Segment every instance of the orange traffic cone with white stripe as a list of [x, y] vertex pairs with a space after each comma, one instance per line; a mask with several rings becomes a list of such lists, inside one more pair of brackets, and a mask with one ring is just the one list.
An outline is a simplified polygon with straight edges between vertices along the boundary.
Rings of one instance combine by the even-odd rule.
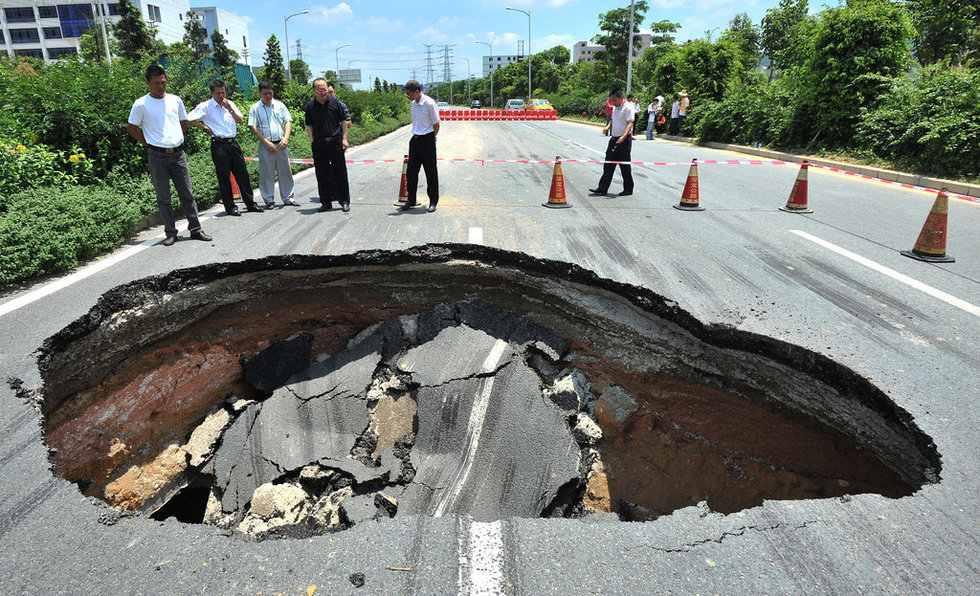
[[233, 199], [241, 199], [241, 193], [240, 188], [233, 174], [229, 174], [230, 178], [231, 191]]
[[901, 251], [901, 255], [928, 262], [956, 262], [953, 257], [946, 255], [945, 249], [946, 245], [948, 204], [948, 195], [945, 188], [940, 190], [923, 226], [914, 248], [910, 251]]
[[673, 205], [674, 208], [686, 211], [701, 211], [705, 209], [699, 205], [699, 187], [697, 159], [693, 159], [689, 171], [679, 204]]
[[550, 208], [568, 208], [572, 206], [567, 203], [565, 190], [563, 173], [560, 156], [556, 156], [551, 186], [547, 203], [542, 205]]
[[394, 205], [399, 206], [407, 203], [408, 197], [407, 172], [408, 155], [404, 156], [401, 178], [397, 201]]
[[778, 209], [792, 213], [814, 213], [808, 206], [808, 161], [804, 160], [802, 164], [796, 180], [790, 194], [786, 205]]

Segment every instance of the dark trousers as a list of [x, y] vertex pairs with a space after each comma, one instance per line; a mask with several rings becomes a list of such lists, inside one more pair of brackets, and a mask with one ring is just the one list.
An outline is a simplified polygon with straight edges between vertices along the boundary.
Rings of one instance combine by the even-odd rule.
[[211, 140], [211, 153], [218, 181], [220, 197], [226, 211], [232, 211], [235, 207], [229, 174], [233, 174], [239, 187], [243, 201], [248, 206], [254, 206], [254, 202], [250, 180], [243, 154], [237, 142], [233, 139], [228, 141], [218, 140]]
[[321, 205], [332, 206], [333, 201], [337, 201], [341, 205], [349, 205], [350, 201], [349, 183], [347, 173], [345, 153], [342, 143], [342, 137], [338, 136], [326, 141], [314, 141], [312, 149], [316, 178]]
[[677, 136], [679, 133], [679, 128], [680, 118], [671, 118], [669, 133], [672, 136]]
[[201, 230], [196, 202], [193, 195], [186, 156], [182, 150], [172, 153], [159, 152], [151, 149], [148, 153], [148, 159], [149, 169], [156, 196], [157, 204], [168, 237], [176, 236], [177, 232], [171, 194], [170, 185], [172, 180], [177, 191], [181, 206], [188, 223], [188, 231], [193, 232]]
[[426, 191], [430, 205], [437, 205], [439, 198], [439, 186], [437, 166], [436, 136], [433, 132], [428, 134], [412, 136], [409, 146], [409, 158], [406, 175], [408, 197], [407, 204], [416, 204], [416, 199], [420, 168], [424, 170], [427, 184]]
[[[629, 134], [622, 143], [616, 143], [619, 137], [611, 136], [607, 148], [605, 155], [605, 161], [631, 161], [631, 150], [632, 138]], [[602, 192], [606, 192], [610, 185], [616, 168], [616, 164], [606, 163], [603, 167], [603, 173], [597, 187]], [[621, 164], [619, 165], [623, 180], [623, 190], [627, 192], [632, 192], [634, 187], [634, 183], [631, 170], [632, 166], [629, 164]]]

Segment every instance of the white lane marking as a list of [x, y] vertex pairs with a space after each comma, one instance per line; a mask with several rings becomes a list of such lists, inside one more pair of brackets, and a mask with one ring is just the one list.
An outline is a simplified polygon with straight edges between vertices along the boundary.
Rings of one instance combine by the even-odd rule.
[[[468, 439], [465, 448], [464, 465], [457, 472], [449, 490], [435, 509], [433, 517], [441, 517], [451, 505], [455, 503], [470, 473], [477, 454], [485, 417], [488, 408], [494, 382], [494, 376], [481, 378], [480, 386], [471, 411], [466, 432]], [[482, 366], [482, 373], [488, 373], [494, 371], [508, 344], [505, 340], [498, 339], [491, 349]]]
[[799, 230], [789, 230], [790, 232], [859, 263], [920, 291], [976, 316], [980, 317], [980, 307], [958, 298], [917, 280], [907, 276], [864, 257], [822, 239]]
[[469, 535], [470, 541], [469, 550], [470, 572], [469, 595], [477, 595], [504, 594], [504, 575], [502, 566], [503, 558], [503, 544], [501, 522], [470, 522]]
[[483, 227], [470, 227], [468, 233], [468, 242], [471, 244], [483, 244]]

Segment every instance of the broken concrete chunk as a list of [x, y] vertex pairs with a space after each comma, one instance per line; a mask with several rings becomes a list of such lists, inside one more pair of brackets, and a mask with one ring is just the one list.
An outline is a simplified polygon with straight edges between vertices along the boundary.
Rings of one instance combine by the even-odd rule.
[[631, 414], [639, 409], [638, 403], [620, 387], [615, 385], [611, 385], [605, 388], [595, 404], [595, 415], [600, 422], [609, 422], [619, 424], [623, 423]]
[[397, 370], [412, 374], [412, 380], [423, 386], [436, 386], [458, 379], [463, 379], [491, 373], [506, 365], [514, 356], [514, 351], [507, 342], [466, 326], [445, 328], [439, 335], [430, 341], [410, 350], [397, 361]]
[[572, 431], [577, 442], [581, 445], [593, 445], [602, 439], [602, 430], [596, 422], [586, 414], [580, 413], [577, 416], [575, 425]]
[[458, 325], [453, 307], [447, 304], [440, 304], [431, 310], [419, 314], [417, 318], [417, 344], [423, 344], [431, 340], [441, 333], [444, 329]]
[[394, 517], [397, 512], [398, 506], [398, 500], [394, 497], [382, 491], [375, 493], [374, 504], [379, 512], [382, 513], [388, 517]]
[[313, 335], [309, 333], [301, 333], [274, 343], [264, 350], [250, 359], [242, 361], [243, 375], [246, 381], [263, 393], [270, 394], [276, 389], [282, 386], [294, 375], [306, 369], [311, 361], [311, 347]]
[[348, 523], [346, 519], [346, 514], [341, 505], [344, 500], [353, 496], [353, 491], [351, 487], [347, 487], [338, 491], [322, 496], [313, 507], [310, 513], [310, 519], [315, 523], [317, 527], [326, 531], [333, 531], [347, 528]]
[[546, 387], [543, 391], [544, 396], [565, 412], [570, 413], [578, 412], [589, 403], [591, 394], [588, 381], [580, 372], [576, 371], [571, 373], [566, 373], [554, 381], [550, 387]]
[[564, 340], [551, 330], [535, 323], [529, 319], [518, 316], [481, 299], [475, 299], [457, 303], [460, 323], [485, 332], [492, 336], [503, 339], [516, 345], [533, 345], [553, 361], [557, 361], [568, 352], [568, 345]]
[[219, 408], [208, 416], [192, 433], [184, 449], [189, 455], [189, 465], [196, 468], [200, 467], [211, 458], [224, 430], [229, 426], [232, 420], [231, 414], [225, 408]]

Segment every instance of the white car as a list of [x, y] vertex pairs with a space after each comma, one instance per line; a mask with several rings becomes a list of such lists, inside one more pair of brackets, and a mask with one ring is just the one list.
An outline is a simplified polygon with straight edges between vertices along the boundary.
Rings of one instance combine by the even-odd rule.
[[436, 104], [439, 109], [449, 109], [450, 107], [449, 103], [444, 101], [440, 101], [436, 102]]
[[525, 110], [525, 102], [520, 99], [508, 99], [505, 105], [505, 110]]

